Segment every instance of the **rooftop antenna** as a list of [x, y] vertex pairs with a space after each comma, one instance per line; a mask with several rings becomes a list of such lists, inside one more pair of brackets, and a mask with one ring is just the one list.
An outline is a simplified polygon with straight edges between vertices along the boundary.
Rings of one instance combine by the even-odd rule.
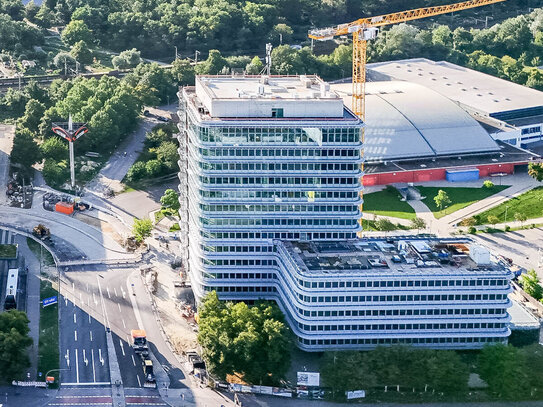
[[70, 113], [69, 117], [69, 121], [66, 123], [53, 123], [52, 131], [56, 134], [67, 140], [69, 144], [70, 169], [71, 179], [71, 187], [75, 192], [75, 175], [74, 152], [74, 142], [83, 135], [88, 132], [88, 130], [85, 123], [72, 123], [72, 116]]
[[271, 73], [272, 57], [271, 55], [272, 51], [272, 45], [271, 43], [267, 43], [266, 46], [266, 72], [269, 77]]

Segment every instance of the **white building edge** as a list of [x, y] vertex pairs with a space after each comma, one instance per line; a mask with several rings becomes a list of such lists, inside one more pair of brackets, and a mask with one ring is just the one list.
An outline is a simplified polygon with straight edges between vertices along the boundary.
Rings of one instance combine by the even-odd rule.
[[490, 262], [485, 251], [472, 248], [467, 240], [398, 239], [394, 241], [358, 239], [361, 197], [362, 123], [324, 82], [315, 76], [255, 77], [200, 76], [196, 78], [196, 87], [184, 87], [179, 93], [181, 238], [180, 252], [197, 300], [214, 289], [223, 300], [275, 300], [280, 306], [300, 348], [310, 351], [333, 349], [367, 349], [383, 344], [402, 343], [436, 348], [461, 349], [479, 348], [488, 343], [505, 342], [510, 333], [508, 312], [511, 273], [504, 265]]

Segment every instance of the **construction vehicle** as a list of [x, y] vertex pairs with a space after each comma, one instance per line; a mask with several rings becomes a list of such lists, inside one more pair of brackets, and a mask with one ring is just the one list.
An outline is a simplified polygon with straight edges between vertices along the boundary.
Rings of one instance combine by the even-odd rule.
[[[310, 30], [307, 36], [313, 40], [326, 41], [338, 36], [353, 35], [352, 74], [352, 111], [363, 120], [365, 119], [365, 93], [366, 71], [366, 59], [367, 41], [373, 40], [377, 38], [379, 27], [400, 23], [453, 12], [501, 2], [506, 0], [471, 0], [464, 2], [440, 6], [428, 7], [403, 11], [379, 16], [362, 18], [355, 21], [327, 28]], [[361, 141], [364, 142], [364, 129], [362, 129]], [[364, 170], [362, 162], [360, 170]], [[362, 213], [362, 203], [359, 209]], [[359, 192], [361, 199], [363, 192]]]
[[142, 363], [144, 372], [145, 380], [144, 387], [147, 388], [156, 388], [156, 380], [153, 368], [153, 364], [151, 359], [146, 356], [142, 356]]
[[39, 224], [33, 228], [33, 235], [42, 240], [44, 240], [50, 237], [50, 231], [47, 227], [42, 224]]
[[148, 355], [148, 347], [145, 330], [131, 330], [132, 341], [131, 345], [135, 352], [135, 353], [141, 355], [139, 356], [144, 356]]

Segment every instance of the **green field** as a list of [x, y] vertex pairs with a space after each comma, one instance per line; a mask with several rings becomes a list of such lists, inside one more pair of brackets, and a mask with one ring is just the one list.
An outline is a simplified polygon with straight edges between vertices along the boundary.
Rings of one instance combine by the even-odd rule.
[[10, 244], [0, 244], [0, 258], [9, 259], [15, 258], [17, 254], [17, 249], [16, 245]]
[[411, 220], [415, 218], [416, 216], [414, 209], [406, 202], [401, 200], [401, 195], [394, 187], [387, 187], [385, 190], [372, 193], [364, 194], [363, 212], [383, 216], [387, 216]]
[[[505, 223], [506, 221], [510, 222], [514, 221], [515, 213], [521, 213], [527, 216], [527, 220], [531, 219], [543, 217], [543, 187], [539, 187], [531, 190], [498, 205], [473, 217], [477, 220], [477, 224], [487, 224], [489, 216], [496, 216], [501, 222]], [[507, 220], [505, 217], [506, 207], [507, 209]]]
[[33, 253], [38, 260], [40, 259], [40, 256], [42, 256], [43, 265], [48, 266], [54, 266], [55, 264], [54, 260], [51, 254], [48, 250], [44, 248], [42, 249], [40, 244], [32, 239], [27, 237], [27, 244], [29, 248]]
[[[480, 187], [481, 188], [459, 187], [429, 187], [417, 186], [417, 188], [424, 198], [423, 203], [427, 205], [437, 219], [441, 218], [454, 212], [464, 208], [472, 204], [510, 187], [505, 185], [497, 186], [496, 185], [490, 188]], [[439, 210], [433, 198], [438, 194], [439, 189], [445, 191], [451, 200], [451, 204], [442, 210]]]
[[[38, 373], [41, 372], [44, 379], [46, 374], [50, 369], [59, 369], [59, 339], [58, 316], [58, 304], [54, 304], [40, 309], [40, 326], [38, 356]], [[40, 283], [40, 299], [58, 295], [57, 289], [53, 288], [51, 282], [43, 279]], [[58, 384], [59, 372], [54, 372], [49, 375], [55, 377], [55, 384]]]

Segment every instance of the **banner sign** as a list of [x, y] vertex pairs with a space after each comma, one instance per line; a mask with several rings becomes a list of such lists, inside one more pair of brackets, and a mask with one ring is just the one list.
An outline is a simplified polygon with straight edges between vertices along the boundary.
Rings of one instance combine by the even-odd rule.
[[45, 306], [56, 304], [58, 301], [58, 297], [56, 296], [51, 297], [47, 298], [42, 301], [43, 307], [47, 307]]
[[319, 386], [320, 382], [320, 374], [315, 372], [297, 372], [297, 385], [300, 386]]
[[365, 390], [357, 390], [355, 391], [347, 391], [346, 393], [347, 399], [350, 399], [365, 398]]

